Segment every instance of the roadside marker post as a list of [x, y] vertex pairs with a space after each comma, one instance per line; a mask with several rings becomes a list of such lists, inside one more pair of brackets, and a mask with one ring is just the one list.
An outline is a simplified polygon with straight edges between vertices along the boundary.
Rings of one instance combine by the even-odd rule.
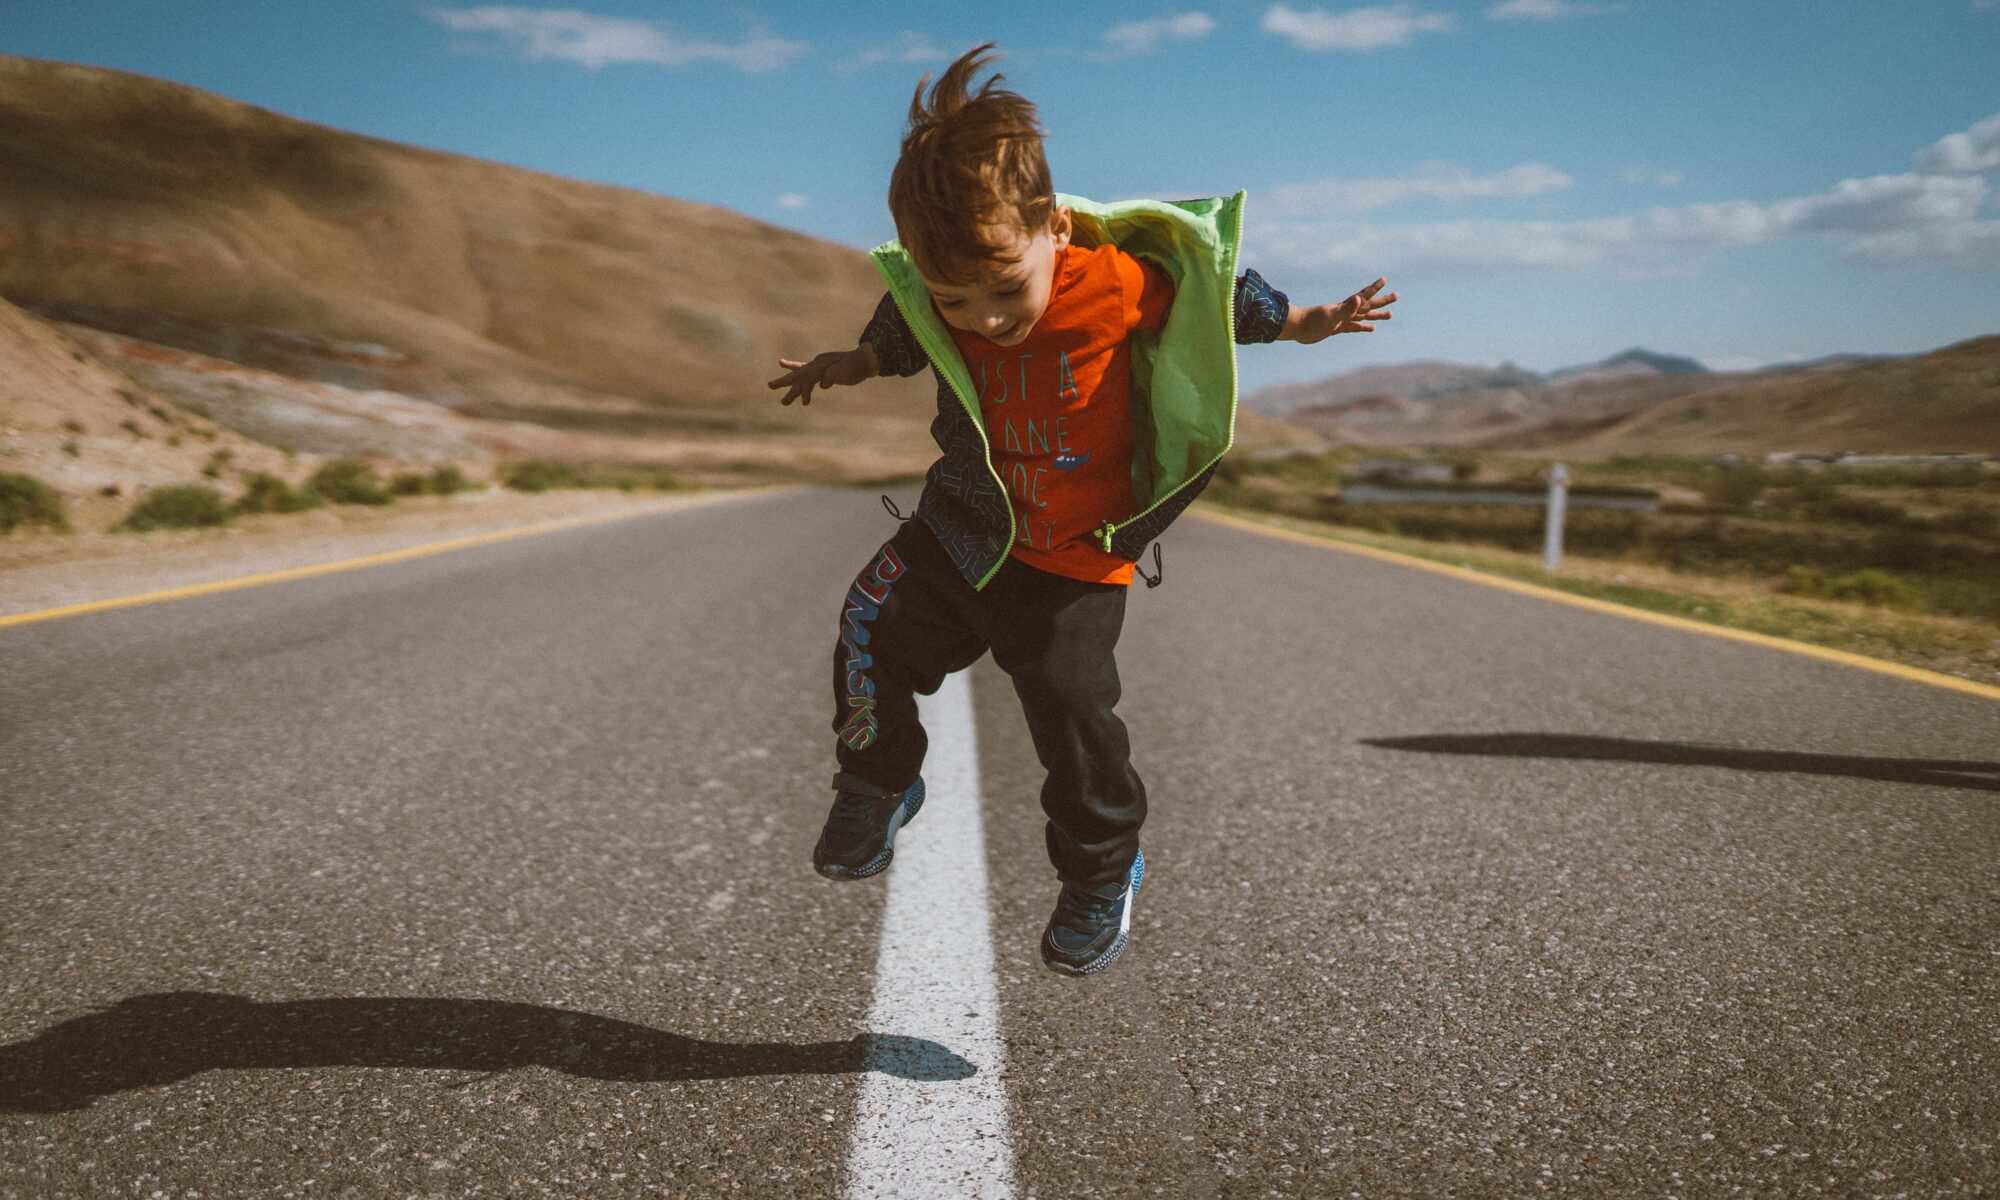
[[1555, 463], [1548, 476], [1548, 492], [1546, 508], [1544, 568], [1547, 573], [1555, 573], [1560, 568], [1563, 550], [1563, 534], [1569, 479], [1565, 464]]

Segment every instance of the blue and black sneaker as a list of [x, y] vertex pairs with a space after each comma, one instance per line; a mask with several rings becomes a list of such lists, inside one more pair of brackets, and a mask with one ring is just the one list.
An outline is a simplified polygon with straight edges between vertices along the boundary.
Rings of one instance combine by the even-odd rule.
[[865, 878], [885, 870], [892, 861], [894, 840], [898, 829], [912, 820], [922, 806], [925, 792], [921, 777], [900, 792], [891, 792], [851, 774], [841, 773], [834, 775], [835, 799], [813, 854], [814, 868], [830, 879], [849, 880]]
[[1128, 942], [1133, 902], [1145, 876], [1145, 861], [1142, 851], [1135, 858], [1126, 880], [1091, 889], [1065, 883], [1040, 945], [1044, 963], [1059, 973], [1078, 976], [1092, 974], [1112, 965]]

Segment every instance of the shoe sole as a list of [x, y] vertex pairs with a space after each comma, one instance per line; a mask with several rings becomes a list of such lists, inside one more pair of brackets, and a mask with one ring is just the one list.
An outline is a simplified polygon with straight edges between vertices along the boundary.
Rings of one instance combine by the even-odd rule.
[[897, 832], [918, 814], [923, 804], [926, 793], [921, 776], [906, 792], [902, 802], [890, 819], [882, 851], [857, 869], [835, 863], [814, 861], [815, 870], [824, 877], [840, 881], [860, 880], [880, 873], [890, 867], [894, 854], [893, 845]]
[[1128, 943], [1132, 911], [1146, 873], [1142, 850], [1135, 859], [1131, 874], [1131, 881], [1121, 921], [1120, 932], [1107, 950], [1086, 964], [1072, 965], [1052, 957], [1046, 935], [1043, 945], [1043, 963], [1056, 973], [1072, 977], [1084, 977], [1101, 971], [1114, 964]]

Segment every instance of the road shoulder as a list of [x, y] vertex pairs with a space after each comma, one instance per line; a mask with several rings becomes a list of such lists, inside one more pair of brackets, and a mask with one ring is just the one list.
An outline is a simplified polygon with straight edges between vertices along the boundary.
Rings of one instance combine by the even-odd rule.
[[246, 517], [224, 529], [123, 533], [48, 534], [0, 539], [0, 618], [154, 592], [174, 590], [408, 550], [432, 544], [526, 529], [557, 521], [606, 520], [699, 507], [755, 494], [741, 489], [638, 496], [617, 492], [566, 490], [532, 494], [490, 489], [453, 496], [406, 499], [388, 508], [331, 507], [301, 514]]

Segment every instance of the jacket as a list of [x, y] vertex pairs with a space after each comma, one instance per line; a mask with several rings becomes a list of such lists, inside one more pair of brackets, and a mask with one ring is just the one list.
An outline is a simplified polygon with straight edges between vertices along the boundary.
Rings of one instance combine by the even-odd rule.
[[[1070, 208], [1079, 244], [1110, 244], [1165, 269], [1175, 283], [1175, 299], [1164, 328], [1133, 334], [1134, 514], [1107, 517], [1097, 531], [1106, 552], [1134, 561], [1203, 490], [1233, 440], [1237, 393], [1234, 344], [1277, 341], [1290, 305], [1253, 270], [1236, 276], [1244, 193], [1232, 197], [1178, 202], [1132, 201], [1104, 204], [1059, 194], [1056, 203]], [[915, 516], [929, 527], [968, 583], [980, 590], [999, 572], [1017, 535], [1016, 516], [993, 463], [970, 375], [907, 252], [893, 240], [870, 254], [889, 289], [862, 336], [877, 354], [882, 374], [908, 376], [929, 366], [938, 377], [937, 408], [931, 431], [942, 453], [929, 470]]]

